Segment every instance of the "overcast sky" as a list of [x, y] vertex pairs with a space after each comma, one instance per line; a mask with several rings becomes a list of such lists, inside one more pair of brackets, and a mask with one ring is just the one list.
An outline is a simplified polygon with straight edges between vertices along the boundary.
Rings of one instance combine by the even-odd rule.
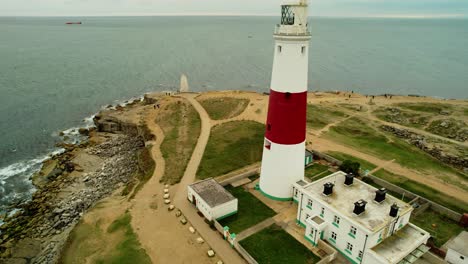
[[[0, 16], [60, 16], [143, 15], [205, 15], [277, 15], [282, 0], [0, 0]], [[366, 16], [409, 17], [443, 17], [468, 16], [468, 0], [309, 0], [311, 16]]]

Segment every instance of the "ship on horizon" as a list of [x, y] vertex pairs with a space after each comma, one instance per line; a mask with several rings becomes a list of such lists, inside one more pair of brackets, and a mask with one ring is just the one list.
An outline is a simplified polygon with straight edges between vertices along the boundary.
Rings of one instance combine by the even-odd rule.
[[69, 25], [76, 24], [80, 24], [81, 26], [82, 22], [80, 21], [78, 22], [66, 22], [65, 24]]

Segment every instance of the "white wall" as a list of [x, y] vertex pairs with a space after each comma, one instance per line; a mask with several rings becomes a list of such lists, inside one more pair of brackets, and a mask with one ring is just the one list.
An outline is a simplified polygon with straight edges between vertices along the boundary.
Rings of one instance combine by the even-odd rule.
[[[468, 264], [468, 256], [464, 256], [457, 252], [449, 248], [447, 252], [447, 254], [445, 258], [446, 261], [452, 264]], [[463, 258], [463, 259], [461, 258], [462, 256]]]
[[272, 142], [270, 149], [263, 148], [263, 153], [260, 177], [260, 186], [261, 190], [269, 195], [279, 198], [292, 198], [292, 185], [298, 181], [304, 179], [304, 160], [305, 142], [294, 145], [286, 145], [276, 144]]
[[[324, 214], [322, 219], [327, 223], [324, 233], [323, 240], [326, 240], [330, 244], [338, 249], [356, 262], [360, 262], [357, 258], [359, 255], [359, 251], [363, 251], [365, 254], [364, 246], [367, 233], [359, 226], [351, 222], [338, 213], [330, 209], [326, 204], [322, 204], [319, 200], [314, 199], [314, 197], [310, 196], [306, 193], [299, 192], [297, 198], [299, 205], [297, 217], [304, 225], [307, 215], [311, 217], [316, 215], [320, 216], [322, 207], [325, 208]], [[357, 228], [355, 239], [348, 234], [350, 231], [352, 225]], [[354, 246], [351, 254], [345, 252], [348, 242]], [[333, 225], [335, 215], [340, 216], [340, 222], [338, 226]], [[336, 243], [329, 239], [332, 235], [334, 231], [337, 235]], [[307, 207], [308, 203], [308, 199], [313, 199], [312, 209]], [[365, 248], [369, 248], [369, 242], [370, 238], [369, 238]]]
[[[308, 60], [309, 40], [287, 40], [277, 39], [275, 43], [274, 57], [271, 82], [270, 88], [278, 92], [284, 92], [297, 93], [307, 91], [308, 69]], [[305, 52], [302, 54], [302, 47], [305, 46]], [[282, 47], [280, 52], [278, 46]]]
[[233, 200], [218, 206], [212, 209], [212, 215], [213, 219], [218, 219], [218, 218], [237, 211], [238, 209], [238, 200], [236, 199], [234, 200]]
[[192, 197], [194, 196], [196, 200], [196, 207], [209, 221], [213, 220], [211, 209], [208, 205], [197, 193], [193, 191], [189, 185], [188, 187], [188, 196], [189, 200], [193, 203], [193, 201]]

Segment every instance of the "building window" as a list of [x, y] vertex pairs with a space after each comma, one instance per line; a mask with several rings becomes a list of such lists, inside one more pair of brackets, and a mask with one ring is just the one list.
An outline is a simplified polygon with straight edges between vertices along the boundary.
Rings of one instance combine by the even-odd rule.
[[306, 48], [305, 46], [302, 46], [301, 51], [302, 54], [305, 54]]
[[340, 222], [340, 217], [338, 216], [334, 216], [334, 223], [339, 224]]
[[363, 251], [359, 251], [358, 258], [362, 259], [363, 253]]
[[460, 256], [460, 259], [464, 260], [465, 259], [464, 256]]
[[310, 231], [310, 235], [312, 238], [315, 230], [314, 229], [314, 228], [311, 228]]
[[353, 249], [353, 245], [348, 242], [347, 244], [347, 248], [346, 249], [350, 251], [351, 253]]
[[353, 226], [351, 226], [350, 230], [350, 234], [355, 235], [356, 235], [357, 229]]
[[323, 218], [325, 209], [323, 206], [321, 209], [321, 215]]
[[305, 220], [309, 219], [310, 217], [309, 213], [308, 215], [307, 213], [306, 216]]
[[331, 238], [336, 241], [337, 237], [337, 234], [334, 232], [331, 233]]
[[308, 207], [311, 209], [313, 204], [313, 201], [310, 199], [308, 199], [307, 206]]
[[279, 53], [281, 53], [282, 49], [282, 46], [280, 45], [277, 46], [278, 52]]
[[298, 195], [298, 191], [299, 190], [295, 189], [295, 193], [294, 196], [297, 197]]

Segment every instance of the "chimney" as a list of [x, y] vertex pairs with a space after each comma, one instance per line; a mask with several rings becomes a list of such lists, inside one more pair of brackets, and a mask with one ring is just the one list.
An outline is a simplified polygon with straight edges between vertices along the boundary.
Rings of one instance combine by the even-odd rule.
[[381, 203], [385, 200], [387, 191], [385, 188], [381, 188], [376, 191], [375, 199], [374, 199], [377, 203]]
[[324, 186], [323, 195], [328, 196], [332, 194], [333, 192], [333, 190], [334, 184], [330, 182], [328, 182], [324, 184]]
[[366, 207], [367, 202], [361, 199], [354, 203], [355, 206], [353, 212], [354, 214], [358, 215], [362, 214], [365, 210], [365, 205]]
[[345, 175], [345, 180], [344, 184], [348, 186], [352, 185], [353, 183], [354, 175], [352, 173], [348, 173], [350, 174]]
[[399, 209], [398, 205], [395, 203], [391, 206], [389, 215], [392, 217], [397, 217]]

